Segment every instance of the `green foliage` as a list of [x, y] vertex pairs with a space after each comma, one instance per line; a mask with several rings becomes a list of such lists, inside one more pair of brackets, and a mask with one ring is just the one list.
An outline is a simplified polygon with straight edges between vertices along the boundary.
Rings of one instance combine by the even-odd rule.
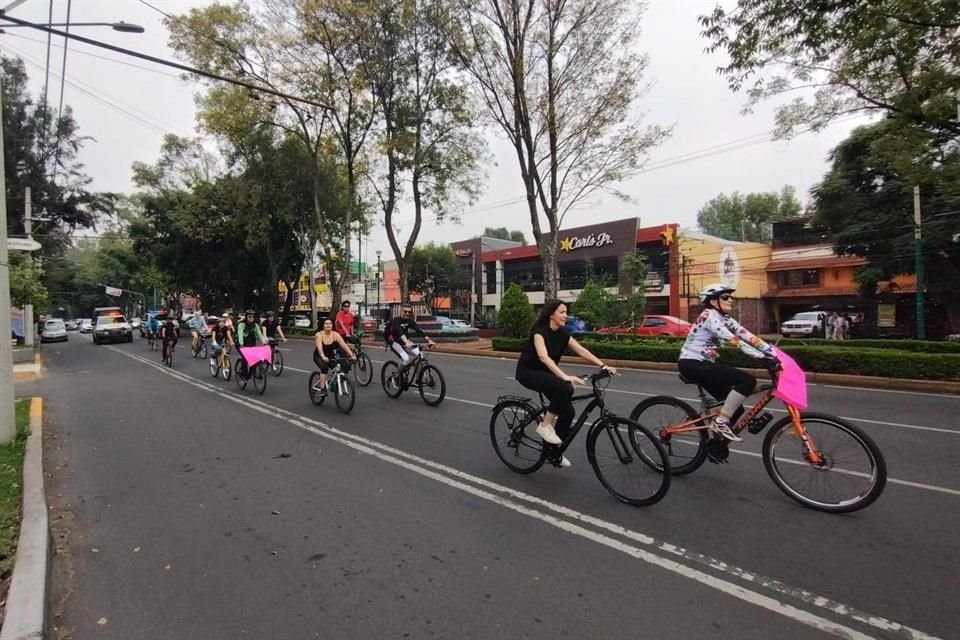
[[500, 335], [517, 338], [528, 336], [530, 329], [536, 317], [534, 310], [525, 293], [518, 284], [514, 283], [503, 293], [500, 309], [497, 314], [496, 325]]
[[706, 233], [726, 239], [738, 241], [765, 242], [769, 239], [768, 222], [797, 216], [801, 211], [801, 204], [797, 198], [793, 186], [784, 186], [780, 193], [771, 192], [742, 194], [735, 192], [731, 195], [721, 194], [708, 202], [698, 212], [697, 219], [699, 228]]
[[621, 264], [621, 269], [631, 284], [631, 292], [619, 305], [622, 310], [619, 318], [611, 318], [611, 324], [620, 321], [628, 321], [633, 327], [640, 321], [646, 308], [646, 295], [644, 285], [647, 273], [646, 257], [638, 251], [622, 257]]
[[16, 543], [19, 531], [22, 497], [22, 470], [27, 438], [29, 434], [29, 417], [30, 399], [22, 399], [15, 402], [15, 435], [13, 441], [0, 445], [0, 576], [10, 576], [16, 556]]
[[955, 92], [960, 83], [960, 49], [957, 45], [958, 7], [956, 0], [874, 0], [859, 2], [825, 2], [821, 0], [738, 0], [735, 8], [728, 10], [719, 4], [710, 15], [700, 17], [704, 36], [712, 42], [708, 50], [724, 50], [730, 61], [721, 71], [734, 91], [746, 90], [752, 103], [802, 90], [813, 100], [797, 97], [778, 108], [777, 119], [780, 134], [792, 134], [809, 127], [819, 130], [838, 117], [856, 111], [873, 111], [948, 139], [960, 135]]
[[579, 318], [585, 320], [591, 327], [605, 326], [616, 320], [615, 316], [618, 311], [617, 299], [604, 288], [592, 280], [588, 280], [570, 311]]
[[518, 230], [509, 230], [505, 227], [494, 228], [490, 227], [486, 227], [483, 233], [483, 237], [488, 237], [517, 242], [523, 245], [527, 244], [525, 237], [522, 231]]
[[35, 263], [28, 252], [9, 251], [9, 271], [10, 297], [12, 305], [16, 307], [22, 307], [27, 304], [32, 304], [37, 310], [41, 310], [46, 306], [48, 298], [48, 292], [43, 283], [44, 270]]
[[469, 284], [468, 275], [462, 270], [452, 249], [447, 244], [439, 245], [432, 243], [414, 247], [407, 263], [407, 281], [409, 290], [418, 292], [423, 295], [425, 303], [433, 310], [433, 303], [436, 296], [444, 292], [449, 293]]

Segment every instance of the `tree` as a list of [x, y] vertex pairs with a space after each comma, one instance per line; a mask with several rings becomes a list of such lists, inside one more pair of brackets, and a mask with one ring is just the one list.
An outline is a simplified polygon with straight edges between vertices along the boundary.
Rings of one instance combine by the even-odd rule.
[[482, 236], [487, 237], [508, 240], [520, 243], [522, 245], [526, 245], [526, 240], [522, 231], [518, 230], [509, 230], [505, 227], [496, 228], [486, 227]]
[[10, 294], [11, 304], [16, 307], [21, 307], [31, 304], [38, 309], [42, 309], [47, 304], [48, 292], [43, 283], [43, 269], [36, 265], [27, 252], [9, 251], [9, 266]]
[[585, 321], [592, 327], [598, 327], [610, 324], [612, 315], [615, 311], [616, 298], [602, 286], [591, 279], [587, 281], [573, 306], [573, 313], [579, 318]]
[[439, 245], [430, 243], [426, 245], [415, 247], [408, 260], [408, 281], [410, 291], [415, 291], [421, 294], [425, 303], [433, 310], [436, 296], [445, 290], [449, 296], [454, 289], [462, 288], [468, 282], [467, 274], [462, 270], [454, 253], [449, 245]]
[[623, 256], [621, 260], [621, 270], [626, 276], [630, 284], [630, 293], [624, 300], [622, 305], [626, 316], [625, 320], [629, 321], [631, 328], [634, 328], [643, 315], [646, 307], [645, 282], [648, 269], [645, 256], [641, 252], [636, 252]]
[[956, 213], [960, 208], [960, 151], [942, 152], [937, 145], [936, 136], [920, 128], [905, 129], [895, 118], [858, 128], [831, 152], [831, 169], [813, 191], [814, 222], [830, 231], [836, 251], [841, 254], [863, 256], [870, 262], [856, 273], [863, 292], [870, 299], [876, 295], [877, 283], [899, 274], [915, 274], [913, 208], [913, 187], [919, 185], [921, 197], [923, 244], [927, 289], [931, 301], [943, 305], [953, 331], [960, 329], [960, 242], [960, 217]]
[[700, 17], [704, 37], [711, 41], [709, 51], [724, 50], [730, 62], [719, 69], [733, 91], [747, 91], [750, 107], [767, 98], [801, 94], [777, 109], [777, 130], [780, 135], [789, 135], [806, 126], [818, 131], [842, 115], [866, 111], [881, 113], [922, 129], [944, 140], [960, 135], [955, 92], [960, 83], [960, 47], [956, 47], [960, 12], [956, 0], [877, 0], [850, 2], [834, 0], [740, 0], [731, 12], [718, 5], [710, 15]]
[[518, 284], [512, 283], [503, 294], [500, 307], [496, 319], [496, 326], [500, 335], [508, 337], [526, 337], [536, 317], [534, 310], [525, 293]]
[[711, 200], [698, 212], [697, 219], [699, 228], [706, 233], [726, 239], [739, 241], [762, 242], [769, 240], [768, 222], [798, 216], [801, 212], [801, 204], [797, 198], [793, 187], [785, 185], [779, 194], [773, 192], [741, 194], [735, 191], [731, 196], [721, 194]]
[[556, 298], [559, 282], [558, 233], [566, 211], [601, 190], [626, 198], [612, 186], [638, 171], [647, 153], [664, 139], [669, 131], [659, 127], [643, 127], [634, 103], [646, 88], [641, 79], [648, 61], [634, 52], [639, 33], [642, 6], [632, 0], [528, 0], [459, 0], [462, 16], [450, 30], [458, 54], [473, 78], [489, 113], [506, 135], [516, 152], [533, 233], [543, 263], [545, 298]]

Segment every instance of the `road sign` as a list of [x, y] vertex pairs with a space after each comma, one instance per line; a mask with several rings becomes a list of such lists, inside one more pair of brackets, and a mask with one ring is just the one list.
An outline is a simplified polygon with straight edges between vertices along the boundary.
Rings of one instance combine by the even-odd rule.
[[31, 239], [23, 238], [7, 238], [7, 246], [8, 250], [25, 251], [31, 252], [40, 249], [41, 244]]

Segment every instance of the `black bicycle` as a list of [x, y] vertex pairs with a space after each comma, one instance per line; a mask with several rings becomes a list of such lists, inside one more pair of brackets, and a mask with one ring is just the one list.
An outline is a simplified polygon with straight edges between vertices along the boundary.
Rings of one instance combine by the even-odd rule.
[[206, 359], [208, 354], [208, 346], [206, 337], [199, 333], [196, 342], [197, 343], [191, 345], [192, 358], [197, 358]]
[[446, 387], [444, 377], [438, 368], [428, 363], [423, 350], [412, 364], [402, 367], [398, 362], [391, 360], [386, 361], [381, 370], [381, 383], [386, 394], [390, 397], [396, 399], [405, 391], [412, 387], [417, 388], [423, 401], [430, 406], [435, 407], [442, 403], [445, 396]]
[[283, 370], [284, 364], [284, 360], [279, 348], [279, 341], [275, 338], [269, 338], [268, 343], [271, 348], [271, 361], [270, 366], [271, 370], [275, 376], [279, 377]]
[[165, 366], [172, 368], [172, 361], [175, 342], [163, 340], [163, 348], [162, 361]]
[[262, 360], [251, 366], [245, 364], [242, 353], [236, 360], [234, 368], [234, 376], [237, 384], [240, 389], [245, 389], [249, 380], [253, 380], [255, 390], [262, 396], [265, 392], [267, 384], [267, 373], [270, 367], [270, 363], [266, 360]]
[[591, 392], [573, 396], [572, 401], [590, 400], [567, 435], [557, 433], [564, 441], [559, 445], [545, 444], [535, 432], [547, 410], [541, 393], [539, 405], [527, 397], [507, 395], [499, 397], [490, 422], [490, 436], [497, 455], [513, 471], [524, 474], [532, 473], [548, 461], [559, 467], [564, 453], [595, 409], [600, 407], [600, 417], [590, 425], [586, 442], [587, 457], [601, 484], [617, 499], [635, 506], [651, 505], [662, 500], [671, 485], [670, 460], [666, 450], [652, 432], [635, 421], [616, 415], [605, 407], [604, 394], [606, 386], [598, 384], [612, 375], [608, 370], [582, 377], [592, 387]]
[[353, 365], [354, 378], [359, 385], [366, 387], [371, 383], [373, 376], [373, 364], [371, 359], [366, 353], [362, 343], [362, 335], [357, 335], [358, 339], [356, 343], [350, 345], [356, 356], [356, 361]]

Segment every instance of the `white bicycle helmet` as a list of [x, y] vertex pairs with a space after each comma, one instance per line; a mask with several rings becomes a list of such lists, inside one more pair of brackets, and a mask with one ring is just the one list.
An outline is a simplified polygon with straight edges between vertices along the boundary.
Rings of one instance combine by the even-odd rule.
[[702, 304], [706, 305], [708, 300], [719, 296], [725, 293], [732, 293], [736, 290], [722, 283], [713, 283], [703, 288], [699, 294], [699, 299]]

